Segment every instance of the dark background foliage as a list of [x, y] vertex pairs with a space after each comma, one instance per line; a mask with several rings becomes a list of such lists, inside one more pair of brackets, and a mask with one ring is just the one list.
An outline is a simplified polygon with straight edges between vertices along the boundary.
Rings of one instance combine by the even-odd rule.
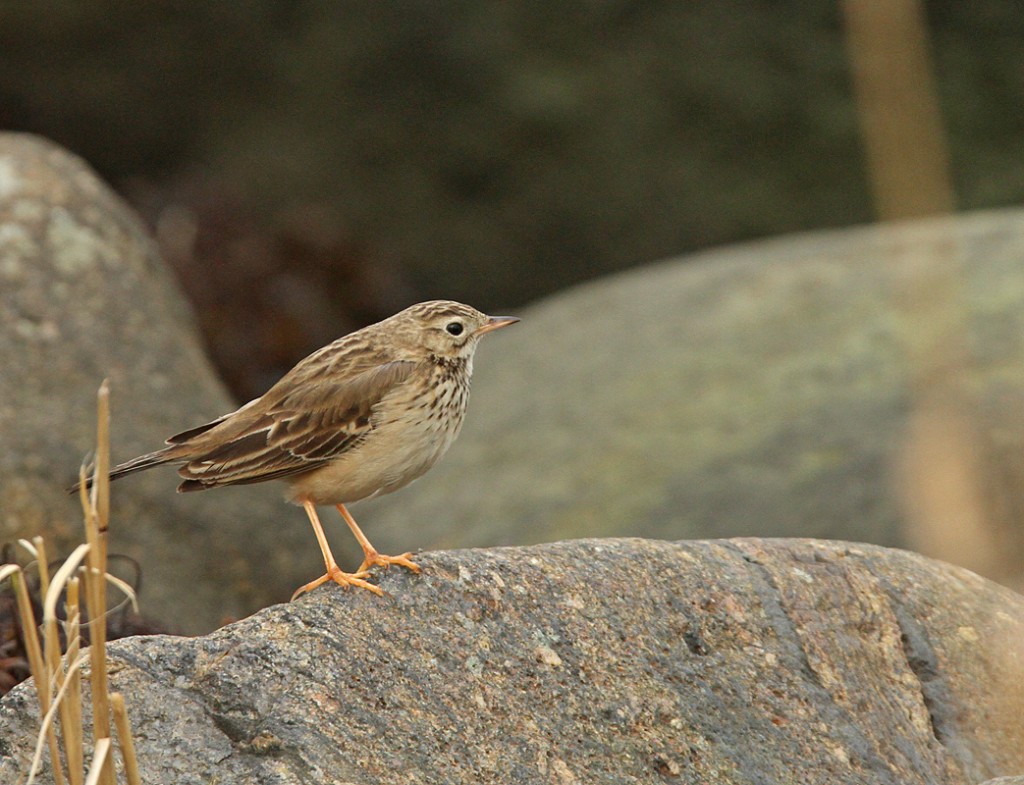
[[[799, 230], [863, 222], [872, 219], [838, 7], [834, 3], [719, 0], [712, 3], [604, 0], [340, 2], [281, 0], [256, 3], [7, 3], [0, 5], [0, 128], [40, 132], [87, 158], [146, 217], [194, 303], [214, 356], [238, 396], [255, 395], [306, 351], [420, 298], [452, 297], [491, 311], [511, 309], [565, 286], [626, 267], [711, 245]], [[1019, 203], [1024, 193], [1024, 56], [1024, 8], [1013, 2], [926, 2], [935, 67], [961, 209]]]

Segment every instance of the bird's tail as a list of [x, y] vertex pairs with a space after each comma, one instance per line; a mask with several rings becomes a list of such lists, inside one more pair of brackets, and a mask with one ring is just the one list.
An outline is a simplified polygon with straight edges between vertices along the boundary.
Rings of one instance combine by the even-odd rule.
[[[172, 461], [174, 459], [167, 455], [171, 448], [164, 449], [138, 457], [112, 468], [109, 474], [109, 480], [115, 480], [123, 476], [137, 472]], [[81, 485], [81, 481], [68, 488], [68, 494], [75, 494], [79, 492]], [[90, 475], [85, 481], [85, 489], [90, 489], [94, 482]]]

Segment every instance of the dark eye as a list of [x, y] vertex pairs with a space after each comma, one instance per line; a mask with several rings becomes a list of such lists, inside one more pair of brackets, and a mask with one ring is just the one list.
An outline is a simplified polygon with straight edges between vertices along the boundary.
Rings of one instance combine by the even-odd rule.
[[447, 324], [445, 328], [447, 332], [453, 336], [457, 336], [461, 335], [464, 329], [463, 324], [457, 321], [454, 321]]

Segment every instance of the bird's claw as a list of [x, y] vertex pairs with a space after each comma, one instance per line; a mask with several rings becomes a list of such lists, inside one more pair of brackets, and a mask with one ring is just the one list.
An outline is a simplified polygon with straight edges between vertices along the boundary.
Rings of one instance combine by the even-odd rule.
[[333, 564], [324, 575], [298, 588], [291, 597], [292, 602], [301, 595], [310, 591], [331, 580], [346, 589], [350, 586], [355, 586], [366, 589], [382, 597], [384, 591], [379, 587], [363, 579], [371, 574], [362, 567], [354, 573], [346, 573]]
[[417, 573], [421, 572], [419, 565], [409, 560], [413, 553], [409, 552], [396, 556], [391, 556], [380, 554], [374, 551], [365, 554], [365, 557], [357, 572], [364, 573], [370, 568], [374, 566], [380, 566], [386, 569], [393, 565], [398, 565]]

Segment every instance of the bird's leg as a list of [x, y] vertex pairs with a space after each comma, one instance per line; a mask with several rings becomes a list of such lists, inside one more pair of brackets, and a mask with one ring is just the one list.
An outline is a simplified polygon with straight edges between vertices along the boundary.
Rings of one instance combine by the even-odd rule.
[[366, 537], [343, 503], [336, 506], [359, 543], [364, 553], [364, 559], [359, 568], [359, 572], [363, 572], [376, 565], [382, 566], [386, 568], [393, 564], [399, 565], [416, 572], [420, 572], [420, 567], [409, 559], [413, 553], [407, 552], [398, 556], [390, 556], [379, 554]]
[[368, 575], [364, 567], [353, 573], [345, 573], [338, 566], [330, 548], [314, 505], [307, 500], [302, 503], [312, 525], [326, 564], [326, 574], [297, 589], [290, 599], [294, 600], [300, 595], [313, 589], [330, 580], [335, 582], [345, 588], [351, 585], [364, 588], [382, 596], [383, 592], [380, 588], [362, 579]]

